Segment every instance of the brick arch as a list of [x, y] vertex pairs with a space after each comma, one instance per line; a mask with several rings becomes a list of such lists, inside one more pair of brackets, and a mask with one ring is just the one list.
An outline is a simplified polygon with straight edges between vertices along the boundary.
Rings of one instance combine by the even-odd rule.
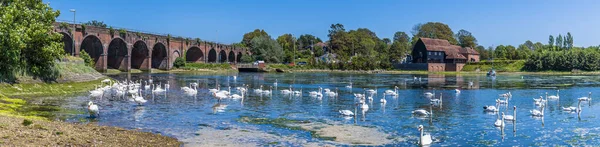
[[127, 56], [129, 55], [127, 42], [122, 38], [117, 36], [117, 37], [112, 38], [109, 44], [107, 51], [107, 66], [108, 68], [117, 69], [127, 69]]
[[218, 58], [219, 63], [223, 63], [227, 61], [227, 52], [225, 50], [221, 50], [219, 53]]
[[230, 51], [228, 56], [228, 60], [230, 63], [234, 63], [236, 58], [234, 57], [236, 56], [234, 52], [232, 51], [234, 50]]
[[209, 63], [213, 63], [217, 61], [217, 53], [215, 48], [211, 48], [209, 51], [208, 56], [208, 61]]
[[204, 54], [201, 49], [197, 46], [191, 46], [186, 52], [186, 62], [195, 62], [202, 61], [203, 57], [204, 59]]
[[64, 44], [64, 52], [69, 55], [71, 55], [75, 52], [73, 46], [74, 41], [71, 35], [66, 32], [58, 32], [63, 35], [62, 40]]
[[154, 68], [159, 68], [166, 69], [164, 65], [166, 65], [166, 58], [168, 57], [167, 53], [168, 54], [166, 46], [161, 42], [156, 42], [152, 49], [152, 62], [151, 67]]
[[96, 69], [101, 69], [103, 64], [99, 62], [101, 58], [104, 53], [104, 47], [102, 41], [98, 36], [90, 34], [91, 35], [86, 35], [81, 42], [80, 45], [79, 51], [84, 51], [89, 54], [90, 57], [94, 60]]
[[[142, 40], [137, 40], [132, 47], [131, 52], [131, 68], [138, 69], [143, 69], [141, 68], [145, 66], [143, 65], [147, 65], [150, 55], [150, 51], [148, 47], [146, 42]], [[147, 68], [147, 66], [144, 67]]]
[[237, 59], [236, 57], [236, 62], [239, 63], [241, 62], [241, 57], [243, 56], [242, 52], [238, 52], [237, 57], [236, 55]]

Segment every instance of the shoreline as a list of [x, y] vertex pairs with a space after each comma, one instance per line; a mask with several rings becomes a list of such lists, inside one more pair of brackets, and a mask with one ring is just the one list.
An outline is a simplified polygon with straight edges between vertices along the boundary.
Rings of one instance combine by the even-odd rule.
[[37, 146], [182, 146], [183, 143], [174, 138], [157, 134], [147, 132], [143, 132], [135, 130], [129, 130], [117, 127], [107, 126], [102, 126], [94, 124], [87, 124], [69, 123], [57, 121], [52, 121], [29, 119], [0, 115], [0, 137], [0, 146], [29, 146], [34, 144]]

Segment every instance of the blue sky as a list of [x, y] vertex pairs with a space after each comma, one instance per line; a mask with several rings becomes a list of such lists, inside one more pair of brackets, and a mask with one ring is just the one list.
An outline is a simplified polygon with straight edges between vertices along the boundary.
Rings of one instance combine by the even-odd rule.
[[329, 27], [332, 23], [342, 23], [347, 30], [359, 28], [367, 28], [373, 31], [381, 38], [392, 38], [395, 31], [404, 31], [410, 34], [411, 29], [416, 23], [435, 22], [442, 22], [448, 24], [454, 32], [463, 29], [470, 31], [475, 35], [481, 45], [487, 46], [496, 45], [517, 45], [529, 40], [546, 44], [548, 40], [548, 35], [565, 34], [570, 31], [574, 38], [574, 45], [579, 46], [600, 45], [600, 1], [594, 0], [584, 0], [575, 2], [560, 0], [513, 0], [491, 1], [470, 0], [460, 1], [434, 0], [409, 1], [389, 0], [368, 1], [354, 0], [305, 0], [301, 1], [281, 0], [215, 0], [211, 1], [191, 0], [185, 1], [163, 0], [43, 0], [62, 13], [57, 20], [65, 20], [72, 21], [73, 15], [68, 9], [77, 9], [77, 22], [93, 20], [100, 20], [111, 26], [196, 38], [224, 43], [230, 43], [239, 42], [244, 34], [257, 28], [263, 29], [274, 38], [285, 33], [290, 33], [297, 37], [302, 34], [312, 34], [324, 40], [328, 40], [327, 35]]

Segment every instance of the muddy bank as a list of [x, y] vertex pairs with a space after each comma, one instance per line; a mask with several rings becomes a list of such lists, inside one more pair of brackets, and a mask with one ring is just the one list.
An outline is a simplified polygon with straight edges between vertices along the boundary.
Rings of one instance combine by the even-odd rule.
[[99, 126], [92, 124], [75, 124], [62, 122], [58, 122], [38, 120], [31, 120], [31, 123], [24, 122], [24, 119], [20, 118], [4, 116], [0, 115], [0, 146], [81, 146], [179, 146], [182, 144], [177, 139], [161, 135], [124, 129], [115, 127]]
[[294, 120], [283, 118], [278, 118], [274, 119], [243, 116], [238, 121], [251, 124], [264, 125], [271, 125], [275, 127], [283, 128], [293, 130], [297, 130], [309, 132], [312, 138], [316, 138], [322, 141], [319, 143], [328, 143], [336, 145], [366, 145], [379, 146], [392, 144], [396, 141], [405, 141], [404, 139], [395, 137], [382, 131], [376, 127], [370, 127], [347, 124], [342, 124], [338, 122], [326, 120], [319, 121], [299, 120]]

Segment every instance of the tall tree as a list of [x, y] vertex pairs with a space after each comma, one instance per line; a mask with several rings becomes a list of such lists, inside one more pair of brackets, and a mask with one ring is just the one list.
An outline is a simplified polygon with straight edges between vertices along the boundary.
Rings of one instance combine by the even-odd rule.
[[572, 49], [573, 47], [573, 38], [571, 34], [570, 33], [569, 31], [567, 34], [566, 41], [567, 39], [567, 47], [568, 49]]
[[458, 44], [462, 47], [468, 47], [475, 48], [473, 47], [477, 46], [477, 39], [469, 32], [463, 29], [460, 29], [456, 35], [457, 40], [458, 38]]
[[319, 38], [315, 36], [308, 34], [304, 34], [299, 37], [297, 43], [301, 48], [308, 48], [312, 46], [312, 45], [323, 41]]
[[83, 23], [84, 25], [98, 27], [102, 28], [106, 28], [108, 26], [102, 21], [93, 20], [89, 21], [85, 23]]
[[394, 41], [389, 49], [390, 51], [389, 57], [390, 55], [390, 61], [394, 62], [398, 62], [405, 58], [406, 56], [410, 51], [411, 43], [410, 44], [411, 38], [404, 32], [399, 32], [401, 31], [394, 33]]
[[555, 42], [555, 40], [553, 36], [551, 35], [549, 35], [549, 38], [548, 45], [550, 49], [551, 50], [555, 50], [553, 48], [555, 47], [553, 46]]
[[295, 50], [294, 51], [295, 44], [294, 46], [295, 38], [290, 34], [284, 34], [280, 36], [276, 39], [276, 40], [283, 49], [284, 53], [284, 55], [283, 62], [287, 62], [288, 63], [293, 61], [294, 52]]
[[251, 40], [256, 37], [260, 37], [262, 36], [266, 37], [271, 38], [264, 30], [258, 29], [253, 30], [255, 31], [249, 32], [243, 35], [243, 38], [241, 42], [244, 45], [248, 47], [251, 43]]
[[61, 13], [52, 9], [48, 4], [44, 4], [41, 0], [5, 0], [0, 3], [0, 79], [11, 81], [15, 80], [15, 73], [25, 72], [43, 80], [52, 80], [58, 76], [58, 72], [54, 68], [55, 61], [59, 59], [63, 53], [63, 44], [61, 40], [62, 36], [58, 33], [52, 32], [55, 19]]
[[391, 44], [391, 40], [388, 38], [383, 38], [382, 41], [386, 44]]
[[259, 37], [254, 37], [250, 42], [250, 49], [255, 60], [264, 60], [265, 62], [272, 63], [278, 63], [282, 62], [283, 56], [284, 55], [282, 47], [274, 40], [267, 36], [257, 36]]
[[555, 45], [558, 50], [562, 50], [563, 40], [563, 38], [561, 34], [559, 34], [556, 38], [556, 45]]
[[523, 44], [529, 48], [529, 49], [534, 50], [534, 43], [532, 41], [528, 40]]
[[[413, 41], [414, 44], [416, 40], [421, 37], [437, 39], [442, 39], [447, 40], [452, 44], [456, 45], [459, 42], [454, 38], [454, 34], [453, 32], [448, 25], [438, 22], [428, 22], [428, 23], [420, 25], [421, 24], [417, 24], [417, 26], [413, 27], [413, 32], [417, 32], [414, 34]], [[417, 29], [419, 30], [414, 30]]]

